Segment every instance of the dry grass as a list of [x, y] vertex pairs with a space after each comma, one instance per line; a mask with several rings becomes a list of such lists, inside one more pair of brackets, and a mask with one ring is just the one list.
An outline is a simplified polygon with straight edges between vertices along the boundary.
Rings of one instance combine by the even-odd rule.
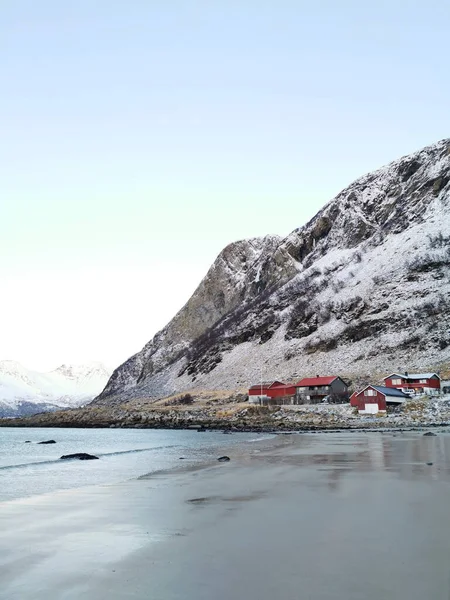
[[414, 399], [408, 400], [403, 403], [401, 407], [403, 412], [405, 413], [422, 411], [426, 410], [430, 398], [422, 398], [420, 399]]
[[245, 408], [249, 408], [247, 403], [237, 403], [227, 408], [217, 407], [218, 409], [214, 415], [218, 418], [229, 418], [233, 417]]

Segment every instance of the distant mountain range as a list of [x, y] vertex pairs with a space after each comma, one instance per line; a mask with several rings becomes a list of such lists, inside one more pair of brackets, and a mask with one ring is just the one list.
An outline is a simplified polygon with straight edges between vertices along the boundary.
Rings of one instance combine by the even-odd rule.
[[64, 364], [50, 372], [42, 373], [28, 369], [16, 361], [6, 360], [0, 362], [0, 417], [8, 417], [29, 415], [39, 412], [55, 410], [59, 408], [78, 407], [90, 402], [104, 387], [111, 373], [103, 364], [95, 362], [78, 365], [68, 365]]
[[[400, 370], [441, 369], [450, 362], [450, 138], [395, 161], [357, 180], [331, 200], [311, 221], [284, 238], [269, 236], [232, 243], [222, 251], [185, 306], [143, 349], [116, 369], [95, 404], [116, 404], [128, 399], [156, 397], [191, 389], [243, 389], [262, 378], [287, 380], [319, 373], [363, 376]], [[282, 204], [274, 199], [273, 211], [283, 210]]]

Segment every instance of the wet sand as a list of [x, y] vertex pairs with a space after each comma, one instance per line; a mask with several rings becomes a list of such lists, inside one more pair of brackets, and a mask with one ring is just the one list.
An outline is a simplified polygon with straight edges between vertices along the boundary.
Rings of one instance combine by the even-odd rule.
[[271, 442], [247, 444], [233, 450], [231, 463], [212, 463], [201, 468], [186, 468], [112, 486], [100, 486], [63, 492], [0, 504], [0, 600], [93, 600], [133, 598], [141, 600], [225, 600], [245, 598], [249, 600], [332, 600], [385, 600], [448, 600], [450, 596], [450, 434], [441, 432], [435, 437], [423, 437], [421, 433], [359, 433], [284, 435]]

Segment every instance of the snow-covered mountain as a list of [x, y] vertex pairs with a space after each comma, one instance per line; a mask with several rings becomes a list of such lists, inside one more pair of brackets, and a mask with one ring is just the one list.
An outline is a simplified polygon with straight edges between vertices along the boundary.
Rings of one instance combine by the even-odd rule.
[[222, 251], [191, 298], [171, 322], [138, 353], [116, 369], [96, 403], [112, 403], [133, 397], [158, 396], [194, 388], [221, 389], [244, 387], [261, 379], [287, 379], [319, 373], [360, 375], [381, 373], [395, 369], [439, 369], [450, 359], [450, 138], [398, 160], [355, 181], [322, 209], [309, 223], [295, 230], [285, 239], [272, 236], [233, 243]]
[[53, 371], [46, 373], [37, 372], [26, 368], [16, 361], [5, 360], [0, 362], [0, 416], [16, 416], [61, 408], [81, 406], [94, 398], [104, 387], [111, 373], [101, 363], [93, 362], [81, 365], [62, 365]]

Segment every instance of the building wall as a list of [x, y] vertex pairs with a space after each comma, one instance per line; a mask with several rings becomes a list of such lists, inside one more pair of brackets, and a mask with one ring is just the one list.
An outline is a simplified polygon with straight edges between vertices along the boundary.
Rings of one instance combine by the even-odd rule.
[[267, 395], [273, 398], [295, 395], [296, 390], [295, 386], [279, 386], [281, 387], [276, 387], [272, 388], [267, 391]]
[[299, 395], [322, 396], [334, 394], [337, 395], [344, 395], [348, 393], [348, 387], [341, 379], [337, 379], [327, 385], [307, 386], [297, 386], [297, 392]]
[[331, 394], [340, 395], [344, 395], [348, 393], [348, 388], [346, 384], [341, 380], [338, 378], [330, 384], [330, 392]]
[[313, 388], [315, 387], [303, 387], [299, 388], [296, 388], [296, 404], [314, 404], [321, 403], [325, 397], [331, 394], [331, 389], [329, 388], [325, 390], [323, 387], [319, 390]]
[[426, 387], [434, 389], [440, 389], [440, 380], [436, 377], [428, 379], [426, 384], [421, 384], [417, 382], [413, 385], [412, 383], [410, 387], [414, 387], [416, 385], [419, 387]]
[[[290, 386], [282, 385], [284, 386], [266, 387], [262, 386], [262, 395], [271, 398], [278, 398], [295, 395], [296, 390], [295, 386]], [[261, 388], [259, 387], [255, 389], [249, 389], [248, 393], [249, 397], [261, 396]]]
[[249, 395], [249, 403], [254, 404], [264, 404], [271, 399], [268, 396], [264, 395], [263, 396], [259, 395]]
[[364, 405], [364, 409], [359, 412], [363, 412], [367, 414], [376, 414], [382, 410], [380, 408], [378, 403], [367, 403]]
[[405, 378], [401, 378], [401, 383], [399, 384], [395, 384], [391, 381], [394, 379], [395, 380], [400, 379], [395, 377], [393, 378], [388, 378], [384, 379], [384, 383], [385, 387], [395, 388], [398, 389], [404, 387], [409, 387]]
[[[372, 396], [365, 396], [364, 393], [367, 390], [363, 390], [352, 397], [352, 406], [356, 406], [360, 410], [365, 410], [365, 404], [378, 404], [379, 410], [384, 412], [386, 409], [386, 401], [385, 397], [382, 393], [375, 390], [376, 395]], [[373, 389], [372, 387], [368, 389]]]
[[327, 395], [331, 394], [331, 386], [302, 386], [300, 387], [296, 387], [296, 391], [299, 396], [315, 396], [319, 397], [319, 396], [323, 397]]
[[267, 387], [262, 386], [262, 387], [263, 388], [259, 387], [256, 389], [249, 389], [249, 395], [254, 396], [260, 396], [262, 391], [262, 395], [268, 395], [268, 391], [269, 391]]
[[441, 389], [442, 393], [447, 394], [449, 394], [450, 392], [450, 380], [442, 380], [441, 383]]
[[420, 383], [420, 380], [411, 380], [406, 377], [401, 378], [402, 384], [393, 384], [392, 380], [400, 379], [395, 377], [393, 378], [388, 378], [384, 380], [385, 386], [398, 389], [403, 388], [421, 389], [425, 387], [436, 389], [440, 389], [440, 382], [439, 378], [435, 377], [427, 379], [424, 382]]

